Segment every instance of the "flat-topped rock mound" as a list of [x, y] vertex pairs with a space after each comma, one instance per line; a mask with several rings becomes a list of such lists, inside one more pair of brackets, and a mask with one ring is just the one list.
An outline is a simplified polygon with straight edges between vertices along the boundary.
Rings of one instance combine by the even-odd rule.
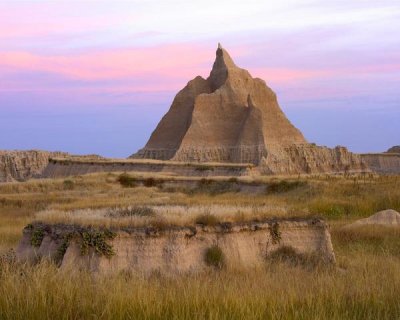
[[281, 248], [289, 248], [297, 254], [317, 255], [324, 263], [333, 263], [335, 259], [328, 229], [325, 223], [318, 219], [271, 219], [257, 222], [229, 223], [220, 223], [213, 225], [194, 225], [190, 227], [158, 226], [135, 228], [117, 228], [110, 229], [86, 227], [80, 227], [75, 225], [35, 223], [24, 228], [23, 237], [16, 251], [18, 261], [34, 263], [43, 258], [48, 258], [59, 263], [62, 268], [82, 269], [99, 272], [111, 272], [128, 271], [147, 274], [155, 272], [174, 274], [203, 271], [213, 267], [254, 270], [265, 265], [269, 256]]
[[400, 226], [400, 213], [394, 210], [390, 209], [389, 210], [385, 210], [378, 212], [371, 216], [367, 218], [361, 219], [347, 226], [350, 227], [354, 227], [366, 225], [375, 225], [396, 226]]
[[168, 161], [148, 159], [115, 159], [97, 158], [75, 157], [54, 157], [49, 160], [49, 163], [43, 171], [41, 177], [46, 178], [57, 178], [87, 174], [99, 172], [131, 172], [164, 173], [191, 177], [192, 176], [206, 177], [211, 176], [238, 176], [247, 175], [254, 171], [254, 164], [238, 163], [195, 163], [175, 161]]

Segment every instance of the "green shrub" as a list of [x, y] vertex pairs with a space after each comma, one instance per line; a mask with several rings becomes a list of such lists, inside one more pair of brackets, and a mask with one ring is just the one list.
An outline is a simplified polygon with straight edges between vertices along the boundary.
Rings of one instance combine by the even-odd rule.
[[118, 216], [122, 217], [139, 216], [154, 216], [156, 213], [154, 209], [150, 207], [144, 206], [133, 206], [135, 207], [120, 209], [122, 210], [117, 211]]
[[220, 269], [224, 267], [225, 262], [225, 258], [223, 253], [220, 247], [216, 245], [213, 245], [213, 246], [207, 249], [205, 253], [205, 261], [207, 265]]
[[214, 168], [210, 166], [206, 165], [197, 165], [195, 168], [196, 171], [214, 171]]
[[137, 182], [136, 178], [132, 177], [125, 173], [124, 173], [119, 176], [117, 181], [124, 187], [135, 187], [137, 186]]
[[202, 178], [197, 184], [196, 188], [191, 191], [193, 193], [206, 193], [212, 195], [216, 195], [231, 192], [238, 192], [240, 191], [240, 187], [236, 182], [226, 181], [216, 181], [208, 179]]
[[200, 214], [200, 215], [196, 217], [195, 222], [197, 224], [205, 225], [206, 226], [213, 226], [217, 224], [218, 224], [219, 221], [217, 217], [214, 215], [207, 213], [203, 213], [205, 214]]
[[64, 190], [73, 190], [75, 186], [74, 182], [71, 180], [64, 180], [63, 183]]
[[38, 228], [33, 230], [30, 241], [32, 246], [36, 247], [40, 247], [40, 246], [45, 235], [43, 228], [39, 227]]
[[273, 194], [284, 193], [303, 187], [307, 185], [306, 181], [297, 180], [299, 181], [293, 181], [281, 180], [283, 181], [276, 182], [272, 182], [268, 184], [266, 190], [267, 194]]
[[82, 255], [87, 255], [90, 249], [94, 249], [95, 253], [101, 256], [103, 255], [108, 258], [112, 257], [115, 253], [112, 245], [108, 244], [107, 241], [115, 238], [116, 234], [114, 232], [107, 230], [102, 231], [96, 230], [88, 230], [81, 233], [81, 247], [80, 247]]
[[155, 179], [151, 177], [149, 178], [148, 178], [143, 181], [143, 185], [146, 187], [160, 187], [162, 185], [162, 181], [160, 180]]

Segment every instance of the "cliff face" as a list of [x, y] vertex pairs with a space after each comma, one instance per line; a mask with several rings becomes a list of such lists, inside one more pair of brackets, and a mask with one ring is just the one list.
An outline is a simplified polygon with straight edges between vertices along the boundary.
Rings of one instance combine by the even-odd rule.
[[[206, 271], [208, 267], [205, 257], [208, 249], [216, 246], [222, 251], [226, 268], [251, 270], [264, 267], [269, 254], [283, 246], [290, 246], [299, 253], [316, 254], [324, 261], [328, 263], [334, 263], [335, 259], [329, 231], [324, 221], [313, 219], [295, 221], [285, 220], [243, 223], [237, 224], [223, 224], [212, 227], [198, 225], [191, 227], [173, 227], [160, 230], [152, 228], [138, 228], [121, 231], [114, 230], [115, 237], [108, 242], [115, 254], [109, 258], [97, 254], [93, 248], [89, 248], [87, 255], [82, 255], [80, 239], [76, 235], [66, 244], [65, 239], [68, 235], [86, 231], [76, 230], [76, 226], [48, 225], [35, 225], [25, 228], [23, 237], [16, 251], [18, 261], [35, 263], [39, 258], [48, 258], [60, 261], [62, 268], [83, 269], [98, 272], [118, 272], [123, 270], [141, 274], [149, 274], [156, 272], [172, 274]], [[43, 238], [35, 248], [32, 244], [32, 238], [37, 228], [43, 231]], [[60, 257], [60, 248], [68, 244], [62, 250], [66, 253]]]
[[33, 151], [0, 151], [0, 182], [23, 181], [27, 180], [27, 179], [40, 176], [41, 174], [48, 164], [50, 156], [62, 156], [66, 154], [58, 152], [52, 152], [32, 150]]
[[400, 153], [396, 153], [391, 152], [391, 153], [366, 154], [360, 154], [363, 161], [372, 171], [383, 174], [400, 174]]
[[160, 122], [145, 147], [132, 157], [139, 158], [146, 158], [168, 160], [212, 162], [213, 161], [226, 162], [259, 163], [271, 145], [305, 144], [306, 141], [300, 131], [291, 124], [279, 107], [275, 93], [260, 79], [252, 78], [249, 72], [236, 66], [227, 52], [219, 46], [216, 53], [216, 59], [209, 77], [205, 79], [198, 77], [189, 82], [187, 86], [177, 94], [170, 109]]
[[344, 147], [339, 146], [332, 149], [326, 147], [322, 147], [310, 144], [304, 144], [305, 145], [274, 146], [269, 154], [267, 154], [260, 165], [261, 171], [265, 174], [291, 174], [306, 173], [310, 174], [321, 173], [334, 173], [345, 172], [352, 173], [369, 171], [368, 167], [363, 161], [361, 156], [350, 152]]

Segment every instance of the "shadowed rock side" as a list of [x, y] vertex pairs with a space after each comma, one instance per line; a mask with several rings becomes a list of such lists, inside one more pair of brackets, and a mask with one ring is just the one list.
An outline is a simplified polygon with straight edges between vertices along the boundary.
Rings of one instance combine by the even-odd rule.
[[216, 53], [216, 59], [209, 77], [205, 79], [197, 77], [193, 80], [176, 96], [170, 109], [154, 131], [145, 147], [132, 157], [166, 160], [170, 159], [182, 161], [212, 161], [253, 163], [258, 164], [267, 153], [268, 147], [272, 145], [304, 144], [306, 141], [300, 131], [291, 124], [280, 109], [275, 93], [260, 79], [252, 78], [249, 72], [236, 66], [227, 52], [219, 46]]
[[255, 222], [236, 224], [222, 224], [215, 226], [172, 227], [163, 229], [145, 228], [114, 230], [113, 235], [106, 243], [99, 243], [99, 248], [108, 248], [109, 257], [102, 255], [95, 248], [86, 247], [80, 234], [89, 235], [92, 231], [68, 225], [44, 225], [38, 224], [25, 228], [23, 237], [16, 251], [18, 261], [35, 263], [42, 258], [49, 258], [58, 261], [62, 268], [83, 269], [99, 272], [115, 272], [126, 270], [139, 273], [149, 274], [156, 272], [174, 274], [203, 271], [210, 267], [207, 263], [207, 253], [209, 249], [217, 247], [223, 255], [225, 267], [233, 269], [246, 269], [253, 270], [264, 266], [269, 254], [282, 247], [292, 247], [297, 253], [315, 255], [327, 263], [335, 263], [335, 258], [328, 229], [323, 221], [315, 219], [293, 221], [287, 220]]
[[26, 151], [0, 151], [0, 182], [24, 181], [30, 178], [39, 177], [48, 164], [49, 157], [66, 156], [66, 153], [41, 151], [36, 150]]

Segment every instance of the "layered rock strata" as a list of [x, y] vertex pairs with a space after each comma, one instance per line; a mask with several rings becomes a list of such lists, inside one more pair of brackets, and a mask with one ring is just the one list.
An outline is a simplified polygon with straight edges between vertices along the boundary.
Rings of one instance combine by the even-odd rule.
[[400, 153], [395, 153], [391, 153], [361, 154], [361, 158], [364, 163], [368, 166], [368, 168], [374, 172], [382, 174], [400, 174]]
[[67, 155], [64, 153], [33, 150], [29, 151], [0, 151], [0, 182], [24, 181], [30, 178], [39, 177], [48, 164], [49, 158], [52, 156], [62, 156]]
[[113, 235], [111, 240], [107, 240], [106, 244], [102, 243], [99, 247], [108, 248], [109, 257], [103, 255], [95, 248], [87, 248], [80, 235], [98, 231], [89, 230], [69, 225], [46, 225], [40, 224], [32, 225], [24, 229], [23, 237], [16, 251], [18, 261], [33, 263], [43, 258], [48, 258], [58, 261], [62, 268], [82, 269], [98, 272], [115, 272], [126, 270], [138, 273], [149, 274], [155, 272], [174, 274], [197, 272], [207, 270], [208, 266], [206, 256], [209, 249], [218, 247], [222, 254], [225, 267], [232, 269], [246, 269], [253, 270], [264, 266], [269, 254], [284, 246], [291, 247], [300, 254], [310, 254], [317, 255], [324, 261], [328, 263], [334, 263], [335, 259], [329, 231], [325, 223], [317, 219], [297, 220], [270, 220], [262, 222], [255, 222], [232, 224], [225, 223], [214, 226], [173, 227], [157, 229], [151, 227], [145, 228], [135, 228], [111, 231]]

